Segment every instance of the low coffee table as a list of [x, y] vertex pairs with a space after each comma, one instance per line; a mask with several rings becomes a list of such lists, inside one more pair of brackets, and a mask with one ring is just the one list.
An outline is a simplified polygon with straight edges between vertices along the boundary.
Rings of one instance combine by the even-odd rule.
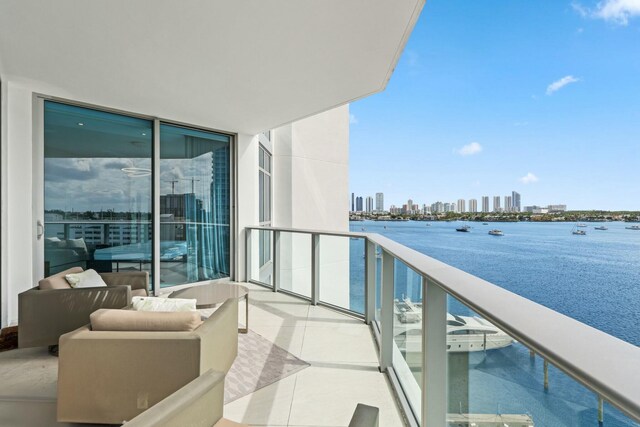
[[248, 309], [249, 305], [248, 298], [249, 291], [247, 287], [241, 285], [234, 282], [227, 282], [221, 283], [215, 282], [191, 287], [175, 291], [169, 295], [169, 298], [181, 298], [196, 299], [196, 306], [198, 309], [211, 308], [231, 298], [241, 299], [244, 296], [246, 304], [246, 319], [245, 328], [239, 328], [239, 332], [246, 334], [248, 331]]

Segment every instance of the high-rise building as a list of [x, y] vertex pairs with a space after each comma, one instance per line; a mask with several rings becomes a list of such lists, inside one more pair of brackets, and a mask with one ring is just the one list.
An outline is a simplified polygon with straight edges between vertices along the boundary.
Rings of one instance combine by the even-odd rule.
[[376, 193], [376, 197], [375, 210], [378, 212], [383, 212], [384, 210], [384, 197], [383, 193]]
[[506, 212], [510, 212], [513, 210], [512, 201], [512, 197], [510, 196], [504, 196], [504, 211]]
[[520, 212], [521, 210], [521, 194], [515, 191], [512, 191], [512, 211], [516, 212]]
[[359, 197], [356, 197], [356, 212], [362, 212], [363, 210], [363, 199], [361, 196], [357, 196]]
[[493, 199], [493, 212], [499, 212], [501, 211], [500, 202], [500, 196], [494, 196]]
[[489, 196], [482, 196], [482, 212], [490, 212], [489, 205]]
[[466, 211], [465, 204], [466, 206], [466, 201], [463, 199], [458, 199], [457, 204], [457, 212], [462, 213], [463, 213]]
[[475, 199], [470, 199], [468, 203], [468, 211], [474, 213], [475, 213], [478, 211], [477, 206], [477, 200]]
[[373, 197], [369, 196], [367, 196], [366, 199], [366, 211], [367, 213], [371, 213], [373, 210]]
[[443, 207], [443, 211], [446, 212], [450, 212], [452, 211], [451, 204], [452, 203], [444, 203]]
[[351, 194], [351, 211], [354, 212], [355, 210], [355, 196], [353, 192]]
[[413, 201], [412, 199], [408, 199], [408, 201], [406, 205], [405, 213], [409, 214], [413, 213]]

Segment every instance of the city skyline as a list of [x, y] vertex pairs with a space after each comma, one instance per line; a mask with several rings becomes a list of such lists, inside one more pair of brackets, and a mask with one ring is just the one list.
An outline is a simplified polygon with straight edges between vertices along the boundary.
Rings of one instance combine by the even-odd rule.
[[471, 199], [483, 195], [507, 195], [506, 187], [527, 195], [527, 204], [567, 203], [573, 209], [640, 210], [640, 187], [632, 185], [640, 160], [640, 98], [634, 88], [640, 87], [640, 42], [640, 18], [632, 15], [617, 19], [583, 11], [595, 11], [603, 5], [595, 0], [519, 3], [517, 7], [506, 7], [496, 0], [481, 2], [427, 2], [386, 91], [351, 104], [350, 191], [370, 195], [383, 191], [388, 204], [413, 198], [419, 200]]

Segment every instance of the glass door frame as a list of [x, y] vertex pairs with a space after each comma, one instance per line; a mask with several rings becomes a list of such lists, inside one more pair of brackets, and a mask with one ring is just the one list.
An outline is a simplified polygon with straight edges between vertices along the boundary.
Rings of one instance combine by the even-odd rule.
[[229, 277], [213, 280], [222, 282], [235, 280], [237, 272], [237, 256], [236, 252], [237, 220], [236, 204], [237, 198], [237, 134], [231, 132], [189, 124], [173, 120], [126, 111], [57, 97], [38, 93], [34, 93], [32, 98], [33, 114], [32, 134], [33, 142], [32, 199], [34, 216], [33, 269], [33, 276], [35, 281], [39, 280], [44, 277], [44, 136], [44, 101], [52, 101], [64, 104], [133, 117], [151, 121], [153, 125], [152, 168], [152, 211], [153, 233], [152, 269], [154, 281], [151, 286], [150, 292], [155, 295], [159, 295], [163, 290], [174, 290], [192, 286], [201, 282], [162, 287], [159, 285], [160, 269], [160, 134], [160, 124], [166, 124], [226, 135], [230, 138], [229, 170], [230, 174], [230, 209], [229, 216], [230, 220], [229, 247]]

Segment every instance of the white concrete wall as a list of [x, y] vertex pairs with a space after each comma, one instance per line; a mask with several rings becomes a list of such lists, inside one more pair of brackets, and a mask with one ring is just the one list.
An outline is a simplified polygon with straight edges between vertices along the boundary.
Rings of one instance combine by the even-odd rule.
[[[274, 207], [273, 226], [330, 231], [348, 231], [348, 219], [346, 204], [348, 197], [349, 113], [349, 106], [343, 106], [291, 124], [275, 130], [273, 157]], [[327, 239], [321, 240], [320, 257], [320, 299], [349, 308], [349, 239]], [[283, 234], [281, 238], [281, 270], [280, 281], [281, 287], [305, 295], [309, 295], [311, 279], [311, 245], [310, 236]]]
[[32, 168], [33, 156], [32, 133], [32, 92], [29, 88], [7, 81], [3, 90], [6, 102], [3, 112], [2, 171], [3, 175], [2, 193], [2, 281], [4, 294], [2, 301], [2, 326], [16, 324], [18, 319], [17, 306], [17, 294], [33, 286], [33, 257], [35, 238], [35, 224], [36, 218], [33, 207]]

